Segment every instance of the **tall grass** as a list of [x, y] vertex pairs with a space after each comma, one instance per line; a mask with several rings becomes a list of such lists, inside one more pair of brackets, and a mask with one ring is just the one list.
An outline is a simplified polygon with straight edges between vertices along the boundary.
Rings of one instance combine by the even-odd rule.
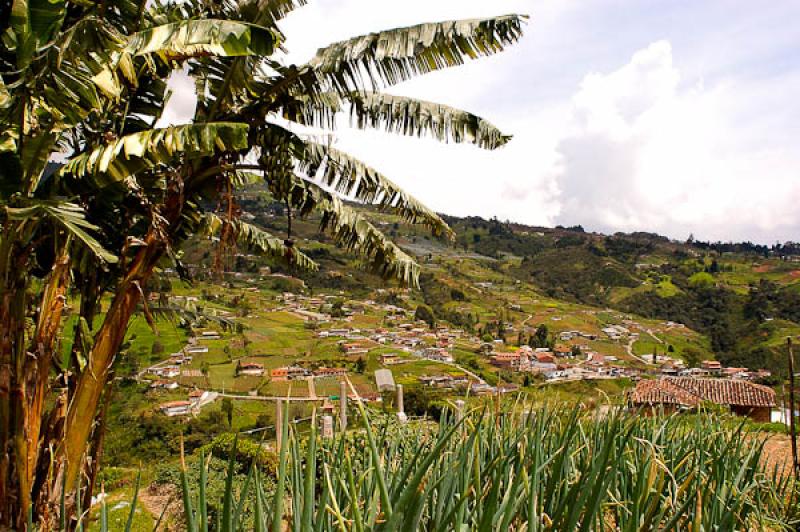
[[[522, 405], [472, 411], [458, 421], [447, 414], [439, 424], [427, 423], [401, 425], [383, 418], [371, 420], [359, 403], [362, 427], [332, 440], [319, 440], [312, 423], [311, 434], [302, 438], [283, 421], [283, 445], [273, 479], [266, 480], [257, 456], [243, 481], [236, 481], [236, 452], [231, 452], [221, 501], [209, 501], [207, 486], [210, 459], [200, 454], [197, 479], [190, 481], [186, 463], [181, 459], [180, 485], [183, 496], [183, 527], [191, 532], [224, 531], [432, 531], [503, 530], [536, 531], [623, 531], [792, 530], [799, 525], [798, 490], [789, 469], [766, 468], [763, 439], [713, 414], [684, 417], [643, 417], [619, 412], [601, 418], [577, 409], [553, 406], [522, 414]], [[61, 497], [59, 530], [83, 530], [84, 520], [68, 523], [65, 497]], [[110, 530], [106, 500], [102, 500], [96, 525], [102, 532]], [[139, 477], [124, 530], [131, 530], [137, 505]], [[76, 514], [86, 518], [78, 496]], [[29, 530], [35, 527], [30, 513]]]
[[[320, 441], [314, 431], [303, 439], [283, 425], [286, 444], [279, 456], [275, 488], [269, 493], [262, 487], [260, 468], [253, 466], [244, 483], [237, 486], [229, 480], [217, 523], [209, 523], [203, 485], [192, 496], [186, 481], [183, 488], [186, 529], [193, 531], [288, 530], [298, 531], [495, 530], [735, 530], [788, 529], [797, 525], [797, 489], [789, 476], [779, 469], [765, 470], [763, 441], [725, 424], [714, 416], [648, 418], [622, 413], [596, 418], [577, 410], [548, 407], [523, 415], [518, 405], [503, 411], [474, 410], [459, 421], [447, 416], [439, 425], [396, 425], [370, 420], [361, 407], [363, 428], [331, 441]], [[201, 471], [200, 484], [207, 478]]]

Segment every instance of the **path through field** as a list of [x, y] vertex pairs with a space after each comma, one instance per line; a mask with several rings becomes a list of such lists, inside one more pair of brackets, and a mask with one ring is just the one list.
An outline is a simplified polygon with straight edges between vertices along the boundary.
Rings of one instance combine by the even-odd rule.
[[768, 471], [771, 471], [776, 465], [780, 468], [784, 468], [787, 472], [791, 470], [792, 465], [791, 458], [791, 442], [789, 436], [785, 434], [774, 434], [769, 436], [765, 444], [764, 453], [764, 464]]

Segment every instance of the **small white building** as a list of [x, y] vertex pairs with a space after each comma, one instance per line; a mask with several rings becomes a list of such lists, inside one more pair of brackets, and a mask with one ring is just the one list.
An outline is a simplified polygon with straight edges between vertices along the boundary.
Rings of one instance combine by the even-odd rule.
[[257, 363], [253, 363], [249, 363], [241, 364], [239, 368], [239, 375], [260, 376], [264, 375], [264, 365]]
[[184, 348], [184, 352], [188, 354], [200, 354], [208, 352], [208, 346], [193, 345], [189, 345]]
[[173, 402], [162, 403], [159, 407], [162, 413], [169, 417], [181, 416], [190, 414], [192, 409], [193, 403], [189, 401], [171, 401]]
[[195, 390], [189, 393], [189, 401], [193, 407], [200, 408], [205, 405], [212, 402], [217, 398], [218, 394], [217, 392], [213, 392], [201, 390]]
[[164, 380], [158, 380], [151, 383], [150, 388], [153, 389], [162, 389], [173, 390], [179, 387], [178, 383], [174, 381]]
[[154, 375], [164, 378], [172, 378], [180, 376], [180, 370], [179, 366], [175, 365], [170, 365], [168, 366], [163, 366], [149, 369], [149, 372]]
[[391, 370], [385, 369], [380, 369], [375, 371], [376, 384], [379, 391], [393, 391], [395, 388], [395, 384]]

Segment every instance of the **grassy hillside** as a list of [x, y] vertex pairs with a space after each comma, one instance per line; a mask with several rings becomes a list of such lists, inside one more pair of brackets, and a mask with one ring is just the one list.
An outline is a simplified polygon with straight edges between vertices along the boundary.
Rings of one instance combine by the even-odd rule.
[[[481, 328], [500, 317], [499, 310], [533, 313], [532, 324], [540, 323], [539, 307], [558, 304], [575, 304], [559, 329], [565, 329], [575, 311], [610, 308], [626, 314], [681, 323], [705, 337], [696, 344], [695, 360], [713, 355], [726, 364], [785, 371], [784, 336], [800, 334], [800, 249], [794, 244], [768, 247], [749, 244], [678, 242], [650, 233], [604, 235], [584, 232], [582, 228], [539, 228], [485, 219], [445, 217], [457, 234], [454, 243], [431, 238], [424, 230], [405, 226], [394, 216], [364, 210], [374, 223], [414, 256], [423, 266], [421, 293], [412, 294], [410, 304], [424, 303], [432, 307], [437, 318], [457, 326]], [[386, 282], [358, 268], [358, 264], [318, 231], [318, 221], [311, 219], [294, 223], [294, 236], [322, 266], [315, 275], [299, 274], [311, 290], [338, 290], [350, 296], [365, 297], [376, 288], [388, 286]], [[256, 222], [279, 235], [287, 229], [281, 206], [274, 205], [257, 189], [242, 199], [243, 208]], [[213, 251], [202, 242], [186, 257], [208, 267]], [[232, 269], [256, 271], [260, 260], [240, 257], [231, 264]], [[280, 265], [272, 265], [275, 271], [289, 273]], [[647, 350], [643, 344], [637, 347], [637, 354]]]

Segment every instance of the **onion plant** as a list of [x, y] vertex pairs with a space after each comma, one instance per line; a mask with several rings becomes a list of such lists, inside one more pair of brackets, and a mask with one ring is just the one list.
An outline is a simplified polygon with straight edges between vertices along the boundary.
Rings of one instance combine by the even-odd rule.
[[332, 440], [319, 440], [313, 425], [309, 436], [301, 438], [284, 423], [274, 491], [267, 493], [260, 480], [263, 472], [254, 464], [244, 484], [233, 484], [233, 457], [220, 515], [213, 526], [206, 518], [207, 499], [202, 485], [193, 497], [184, 482], [185, 524], [188, 530], [325, 531], [565, 530], [783, 530], [797, 526], [797, 488], [787, 470], [765, 468], [763, 439], [726, 424], [716, 416], [676, 417], [644, 417], [622, 412], [597, 417], [580, 410], [547, 406], [522, 414], [519, 404], [500, 410], [475, 409], [460, 420], [448, 415], [438, 424], [390, 424], [369, 416], [361, 405], [362, 427]]

